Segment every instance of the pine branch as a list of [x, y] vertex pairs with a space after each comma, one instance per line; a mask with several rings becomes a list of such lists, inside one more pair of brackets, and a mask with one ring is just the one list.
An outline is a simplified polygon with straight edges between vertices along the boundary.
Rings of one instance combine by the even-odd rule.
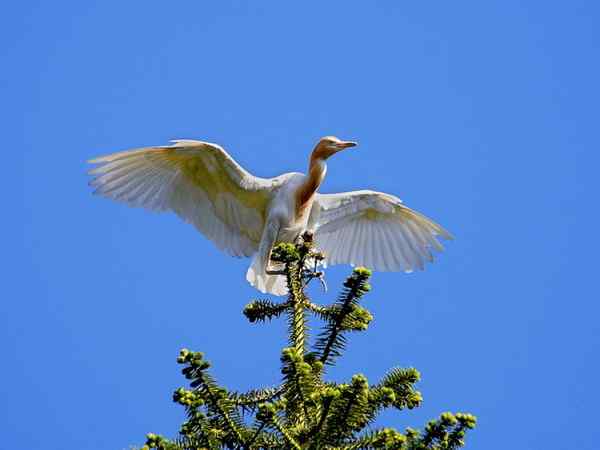
[[[366, 330], [373, 317], [367, 309], [359, 305], [354, 305], [351, 309], [345, 316], [340, 326], [341, 329], [345, 331], [362, 331]], [[307, 305], [307, 309], [312, 312], [322, 320], [326, 322], [336, 322], [342, 311], [342, 307], [337, 304], [326, 306], [319, 305], [309, 302]]]
[[160, 450], [181, 450], [181, 447], [176, 442], [172, 442], [164, 438], [163, 436], [152, 433], [148, 433], [146, 436], [146, 444], [140, 449], [143, 450], [155, 449]]
[[297, 245], [286, 243], [281, 243], [274, 247], [271, 254], [271, 260], [276, 263], [282, 263], [286, 265], [284, 271], [289, 294], [288, 301], [289, 308], [285, 308], [288, 312], [288, 324], [290, 345], [303, 355], [305, 351], [307, 334], [307, 323], [305, 309], [307, 302], [303, 291], [302, 278], [302, 272], [307, 255], [310, 247], [305, 245]]
[[[244, 448], [249, 450], [254, 448], [259, 449], [279, 449], [284, 448], [284, 442], [280, 439], [268, 431], [269, 428], [277, 430], [277, 429], [273, 422], [273, 418], [270, 412], [265, 412], [265, 405], [281, 405], [281, 402], [276, 402], [272, 403], [266, 403], [259, 405], [259, 412], [256, 416], [256, 419], [254, 427], [254, 434], [246, 444]], [[278, 409], [275, 406], [275, 411]]]
[[322, 435], [323, 442], [333, 445], [340, 445], [346, 439], [352, 437], [354, 433], [361, 430], [367, 423], [369, 419], [369, 406], [368, 399], [369, 395], [368, 382], [364, 375], [354, 375], [350, 385], [339, 385], [340, 394], [333, 403], [331, 407], [331, 411], [326, 421]]
[[269, 300], [255, 300], [244, 307], [243, 313], [251, 323], [260, 322], [265, 322], [281, 315], [286, 309], [290, 307], [290, 302], [276, 303]]
[[304, 427], [310, 417], [309, 410], [309, 400], [315, 391], [317, 385], [317, 381], [312, 368], [294, 348], [287, 348], [283, 350], [281, 360], [282, 366], [284, 398], [286, 401], [286, 407], [285, 409], [288, 423], [297, 423], [300, 427]]
[[285, 448], [285, 442], [281, 439], [269, 433], [263, 432], [258, 435], [258, 436], [252, 446], [245, 447], [244, 450], [258, 449], [263, 450], [279, 450]]
[[309, 433], [308, 438], [314, 438], [310, 447], [311, 450], [317, 450], [321, 447], [321, 443], [323, 436], [320, 434], [323, 428], [329, 415], [330, 409], [334, 400], [340, 396], [340, 390], [334, 387], [324, 387], [318, 394], [317, 402], [320, 406], [318, 414], [318, 421], [314, 428]]
[[216, 449], [220, 449], [219, 441], [215, 439], [215, 437], [210, 438], [203, 434], [198, 435], [190, 436], [185, 436], [180, 438], [175, 441], [177, 445], [177, 450], [195, 450]]
[[178, 362], [187, 366], [182, 369], [182, 372], [187, 379], [191, 380], [190, 387], [195, 388], [195, 392], [205, 403], [209, 416], [208, 420], [218, 428], [222, 429], [226, 432], [223, 440], [226, 444], [231, 445], [237, 443], [243, 443], [248, 432], [241, 419], [237, 411], [233, 402], [228, 398], [226, 390], [218, 386], [215, 381], [206, 371], [210, 367], [210, 363], [203, 359], [203, 354], [199, 352], [191, 352], [187, 349], [183, 349], [178, 358]]
[[258, 405], [261, 403], [274, 401], [282, 395], [283, 391], [283, 387], [272, 387], [268, 388], [251, 390], [245, 393], [229, 392], [229, 398], [231, 399], [235, 406], [242, 408], [242, 412], [254, 412], [258, 409]]
[[[346, 340], [343, 332], [348, 330], [344, 328], [344, 324], [350, 314], [357, 311], [358, 302], [362, 296], [370, 290], [370, 286], [367, 282], [371, 274], [370, 270], [363, 268], [356, 268], [350, 277], [348, 277], [344, 284], [344, 289], [338, 298], [337, 305], [338, 310], [335, 316], [335, 320], [330, 320], [327, 324], [317, 340], [315, 347], [317, 351], [321, 353], [320, 360], [323, 364], [332, 364], [335, 357], [339, 356], [345, 345]], [[330, 309], [329, 313], [333, 315], [335, 309]]]
[[207, 404], [217, 417], [219, 423], [223, 422], [223, 427], [228, 433], [229, 437], [224, 441], [232, 443], [244, 443], [247, 433], [240, 416], [233, 406], [232, 402], [228, 399], [226, 391], [221, 388], [217, 387], [215, 382], [208, 374], [204, 374], [202, 381], [201, 379], [202, 384], [199, 385], [200, 389], [204, 388], [207, 394]]
[[290, 343], [295, 350], [302, 354], [304, 354], [306, 350], [306, 341], [308, 337], [308, 327], [306, 314], [304, 305], [303, 296], [298, 294], [291, 289], [290, 300], [292, 307], [289, 311], [288, 318], [288, 329]]
[[384, 428], [366, 434], [361, 437], [349, 442], [341, 448], [345, 450], [378, 450], [382, 449], [397, 450], [407, 450], [406, 444], [407, 440], [406, 436], [391, 428]]
[[290, 340], [295, 350], [303, 356], [306, 350], [306, 342], [308, 329], [305, 308], [306, 303], [302, 286], [301, 267], [299, 263], [289, 265], [286, 269], [287, 280], [289, 292], [289, 302], [291, 306], [288, 319]]
[[260, 421], [258, 425], [255, 429], [254, 433], [250, 439], [246, 444], [247, 448], [250, 450], [257, 439], [260, 434], [266, 426], [266, 423]]
[[422, 401], [422, 396], [420, 392], [414, 389], [414, 385], [420, 378], [420, 374], [416, 369], [412, 368], [403, 369], [401, 368], [393, 368], [382, 380], [378, 385], [374, 386], [371, 390], [370, 401], [375, 411], [382, 407], [392, 406], [400, 410], [405, 408], [412, 409], [420, 405]]
[[294, 449], [301, 450], [300, 446], [295, 439], [286, 426], [282, 424], [277, 414], [277, 406], [272, 403], [264, 403], [259, 406], [259, 411], [256, 419], [269, 425], [278, 431], [287, 445]]
[[409, 439], [408, 449], [413, 450], [422, 450], [426, 449], [437, 450], [453, 450], [463, 446], [465, 433], [467, 429], [474, 429], [476, 422], [476, 418], [469, 414], [458, 413], [454, 414], [447, 412], [442, 414], [438, 420], [433, 420], [428, 423], [423, 433], [419, 433], [411, 429], [407, 430], [407, 435]]
[[220, 438], [222, 437], [222, 431], [215, 428], [203, 413], [197, 412], [194, 416], [190, 417], [181, 427], [180, 432], [181, 438], [177, 441], [178, 444], [186, 449], [207, 448], [212, 448], [219, 447]]

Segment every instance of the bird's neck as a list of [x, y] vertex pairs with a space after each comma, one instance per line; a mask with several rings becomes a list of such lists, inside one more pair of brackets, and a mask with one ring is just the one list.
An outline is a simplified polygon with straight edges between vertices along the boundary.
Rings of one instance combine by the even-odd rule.
[[299, 217], [309, 204], [316, 191], [324, 179], [327, 169], [325, 161], [321, 158], [312, 156], [310, 161], [309, 168], [309, 172], [306, 178], [299, 188], [296, 195], [296, 204], [297, 214]]

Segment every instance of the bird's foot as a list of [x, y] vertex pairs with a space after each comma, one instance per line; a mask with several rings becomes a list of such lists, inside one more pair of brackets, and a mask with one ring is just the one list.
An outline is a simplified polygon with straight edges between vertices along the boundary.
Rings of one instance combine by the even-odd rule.
[[325, 279], [325, 273], [322, 271], [310, 270], [306, 270], [306, 268], [303, 272], [303, 277], [306, 281], [305, 280], [304, 287], [306, 287], [313, 279], [317, 279], [319, 280], [324, 292], [327, 292], [327, 285]]
[[324, 272], [320, 272], [320, 274], [318, 277], [324, 292], [326, 293], [328, 290], [327, 284], [325, 280], [325, 276]]

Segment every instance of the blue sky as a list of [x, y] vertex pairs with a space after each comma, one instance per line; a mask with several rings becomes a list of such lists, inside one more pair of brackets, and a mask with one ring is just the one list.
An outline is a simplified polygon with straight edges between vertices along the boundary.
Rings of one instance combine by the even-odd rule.
[[[5, 6], [0, 48], [3, 63], [0, 119], [4, 136], [3, 204], [4, 294], [0, 306], [0, 343], [3, 360], [0, 409], [3, 448], [122, 449], [142, 442], [147, 431], [173, 436], [184, 415], [170, 399], [171, 391], [183, 383], [174, 359], [181, 346], [203, 351], [214, 364], [214, 376], [234, 390], [276, 383], [285, 325], [251, 326], [240, 313], [244, 305], [258, 294], [243, 281], [248, 261], [230, 259], [176, 216], [148, 213], [92, 196], [88, 187], [85, 159], [139, 145], [161, 144], [172, 138], [196, 138], [220, 143], [253, 174], [267, 176], [306, 169], [308, 152], [320, 136], [330, 134], [359, 141], [361, 147], [332, 159], [322, 192], [370, 188], [398, 195], [406, 204], [436, 219], [457, 236], [432, 267], [415, 274], [376, 274], [366, 304], [376, 316], [368, 333], [352, 336], [350, 349], [330, 377], [339, 381], [361, 371], [374, 383], [392, 366], [414, 366], [422, 372], [423, 407], [415, 411], [386, 413], [379, 423], [398, 427], [419, 426], [445, 410], [473, 412], [480, 421], [469, 437], [469, 449], [595, 449], [600, 436], [597, 421], [600, 337], [597, 280], [598, 181], [599, 28], [600, 8], [596, 1], [322, 2], [246, 2], [242, 1], [108, 2], [14, 2]], [[327, 274], [332, 291], [324, 298], [314, 289], [315, 301], [331, 301], [349, 267], [334, 267]]]

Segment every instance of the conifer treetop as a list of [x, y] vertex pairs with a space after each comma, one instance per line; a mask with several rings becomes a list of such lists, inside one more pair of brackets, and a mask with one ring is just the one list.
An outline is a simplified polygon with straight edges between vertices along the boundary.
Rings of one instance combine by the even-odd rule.
[[[265, 323], [285, 315], [288, 325], [288, 342], [281, 352], [282, 383], [278, 386], [255, 389], [242, 393], [228, 390], [218, 384], [209, 373], [210, 364], [202, 353], [182, 349], [177, 360], [190, 387], [179, 387], [173, 394], [173, 400], [185, 408], [187, 418], [180, 428], [179, 436], [171, 440], [150, 432], [141, 450], [260, 449], [342, 449], [451, 450], [463, 446], [466, 431], [475, 427], [476, 418], [470, 414], [445, 412], [427, 424], [422, 431], [409, 428], [402, 432], [392, 428], [371, 428], [382, 409], [391, 408], [399, 410], [412, 409], [421, 405], [422, 395], [415, 387], [421, 376], [415, 368], [393, 368], [377, 383], [371, 385], [363, 374], [355, 374], [348, 383], [337, 383], [325, 380], [326, 371], [343, 353], [350, 333], [367, 330], [373, 315], [359, 303], [371, 288], [369, 281], [371, 273], [367, 268], [356, 267], [346, 280], [336, 302], [326, 306], [313, 303], [306, 293], [306, 285], [314, 279], [322, 279], [323, 273], [316, 269], [323, 256], [313, 249], [312, 235], [306, 233], [296, 244], [284, 243], [273, 248], [272, 260], [283, 265], [289, 293], [287, 300], [279, 303], [266, 299], [252, 301], [242, 311], [251, 323]], [[311, 344], [307, 323], [308, 315], [317, 316], [324, 324]]]

